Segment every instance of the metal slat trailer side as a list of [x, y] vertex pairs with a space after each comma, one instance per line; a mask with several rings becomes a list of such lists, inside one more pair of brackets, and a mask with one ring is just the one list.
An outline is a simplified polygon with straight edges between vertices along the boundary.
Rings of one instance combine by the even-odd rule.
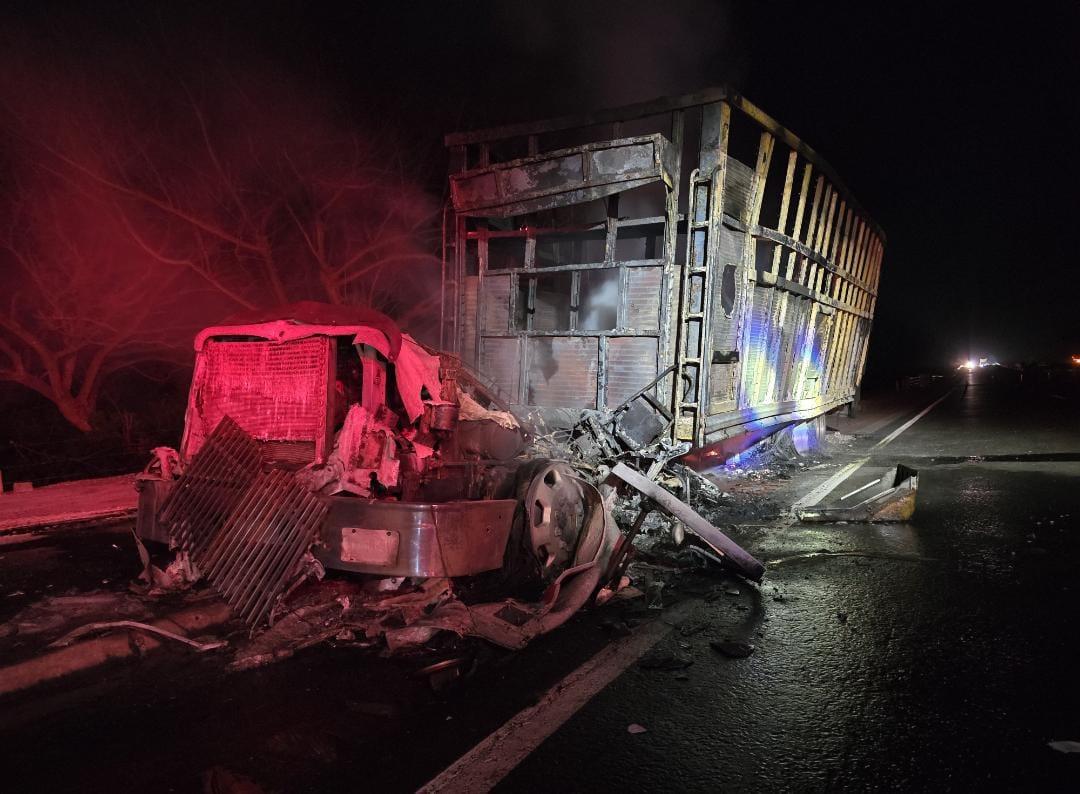
[[830, 166], [795, 135], [734, 91], [722, 87], [594, 113], [447, 135], [453, 162], [444, 254], [443, 347], [460, 355], [499, 387], [508, 403], [566, 417], [587, 408], [610, 409], [671, 366], [650, 393], [673, 413], [672, 439], [701, 447], [816, 417], [854, 400], [862, 376], [880, 274], [884, 236]]

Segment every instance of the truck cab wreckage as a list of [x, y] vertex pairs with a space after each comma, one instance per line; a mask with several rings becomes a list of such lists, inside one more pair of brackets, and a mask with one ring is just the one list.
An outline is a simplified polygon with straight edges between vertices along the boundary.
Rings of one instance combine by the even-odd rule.
[[[820, 434], [825, 413], [855, 400], [876, 298], [883, 239], [828, 166], [796, 137], [736, 94], [718, 89], [597, 114], [447, 136], [452, 155], [451, 204], [446, 213], [440, 351], [425, 347], [376, 311], [308, 303], [240, 315], [200, 333], [180, 450], [161, 452], [139, 481], [138, 536], [170, 544], [189, 569], [204, 577], [253, 632], [289, 621], [300, 585], [331, 570], [358, 575], [347, 594], [305, 607], [330, 616], [323, 636], [354, 630], [401, 645], [444, 629], [516, 648], [565, 621], [604, 588], [620, 580], [646, 515], [657, 510], [691, 534], [707, 556], [757, 582], [765, 567], [657, 481], [665, 470], [683, 480], [698, 476], [673, 460], [712, 465], [776, 432]], [[613, 518], [615, 500], [629, 498], [638, 517], [624, 533]]]

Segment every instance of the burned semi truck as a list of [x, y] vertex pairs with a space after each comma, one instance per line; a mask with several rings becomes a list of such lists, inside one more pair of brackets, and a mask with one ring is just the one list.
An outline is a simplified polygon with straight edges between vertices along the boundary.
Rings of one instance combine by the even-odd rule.
[[735, 92], [719, 88], [601, 112], [448, 135], [452, 206], [445, 223], [441, 345], [483, 373], [511, 406], [533, 408], [535, 415], [556, 426], [577, 421], [581, 411], [618, 412], [642, 389], [654, 400], [672, 442], [689, 442], [699, 454], [721, 459], [782, 428], [807, 423], [857, 399], [877, 295], [885, 237], [832, 170], [807, 144]]
[[[227, 600], [238, 618], [257, 628], [279, 617], [285, 597], [307, 579], [321, 579], [327, 568], [385, 581], [461, 579], [488, 573], [483, 590], [537, 601], [544, 590], [566, 591], [570, 604], [552, 597], [539, 605], [533, 621], [504, 622], [475, 604], [468, 614], [468, 630], [513, 647], [571, 615], [598, 588], [619, 532], [598, 489], [565, 463], [522, 453], [531, 435], [455, 358], [423, 346], [379, 312], [358, 308], [302, 302], [263, 312], [244, 312], [200, 332], [195, 339], [195, 364], [179, 451], [161, 447], [139, 478], [138, 537], [166, 544], [178, 554], [172, 566], [180, 577], [205, 578]], [[455, 614], [444, 625], [463, 632]], [[354, 593], [355, 607], [363, 612], [363, 593]]]
[[[451, 198], [445, 217], [440, 348], [427, 347], [372, 310], [305, 303], [238, 315], [197, 335], [195, 367], [179, 451], [160, 449], [139, 482], [138, 536], [169, 543], [185, 570], [206, 578], [253, 629], [286, 613], [293, 590], [331, 568], [427, 593], [416, 581], [468, 581], [471, 603], [460, 611], [444, 586], [410, 619], [516, 647], [559, 624], [625, 571], [634, 538], [650, 512], [666, 513], [673, 535], [693, 534], [705, 555], [757, 581], [765, 568], [685, 503], [693, 469], [672, 461], [724, 456], [782, 428], [805, 425], [854, 400], [864, 363], [883, 251], [882, 235], [823, 161], [799, 139], [738, 95], [719, 89], [600, 113], [447, 136], [452, 153]], [[383, 632], [366, 591], [355, 591], [334, 614], [335, 627]], [[613, 510], [618, 499], [638, 516], [620, 531]]]

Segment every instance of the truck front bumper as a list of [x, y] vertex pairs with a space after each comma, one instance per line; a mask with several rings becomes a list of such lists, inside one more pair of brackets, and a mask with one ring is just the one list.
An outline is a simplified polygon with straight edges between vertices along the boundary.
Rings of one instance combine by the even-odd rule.
[[[474, 575], [502, 567], [517, 504], [516, 500], [487, 500], [417, 503], [330, 496], [323, 497], [330, 505], [312, 552], [327, 569], [388, 576], [434, 577]], [[143, 539], [169, 543], [168, 529], [158, 521], [158, 513], [175, 482], [145, 477], [137, 482], [139, 497], [137, 533]]]
[[488, 500], [421, 503], [330, 497], [331, 505], [314, 551], [315, 556], [326, 568], [387, 576], [439, 577], [472, 575], [501, 568], [517, 504], [516, 500]]

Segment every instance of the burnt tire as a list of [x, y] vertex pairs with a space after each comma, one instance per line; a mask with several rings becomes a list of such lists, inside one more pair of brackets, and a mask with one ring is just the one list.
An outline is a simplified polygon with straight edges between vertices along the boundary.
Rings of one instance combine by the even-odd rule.
[[466, 603], [478, 603], [510, 597], [525, 601], [536, 601], [542, 595], [545, 585], [543, 581], [541, 567], [532, 549], [527, 524], [527, 508], [525, 504], [525, 496], [534, 477], [552, 462], [546, 459], [528, 461], [517, 469], [512, 495], [506, 496], [517, 501], [501, 569], [461, 579], [459, 583], [459, 594]]

